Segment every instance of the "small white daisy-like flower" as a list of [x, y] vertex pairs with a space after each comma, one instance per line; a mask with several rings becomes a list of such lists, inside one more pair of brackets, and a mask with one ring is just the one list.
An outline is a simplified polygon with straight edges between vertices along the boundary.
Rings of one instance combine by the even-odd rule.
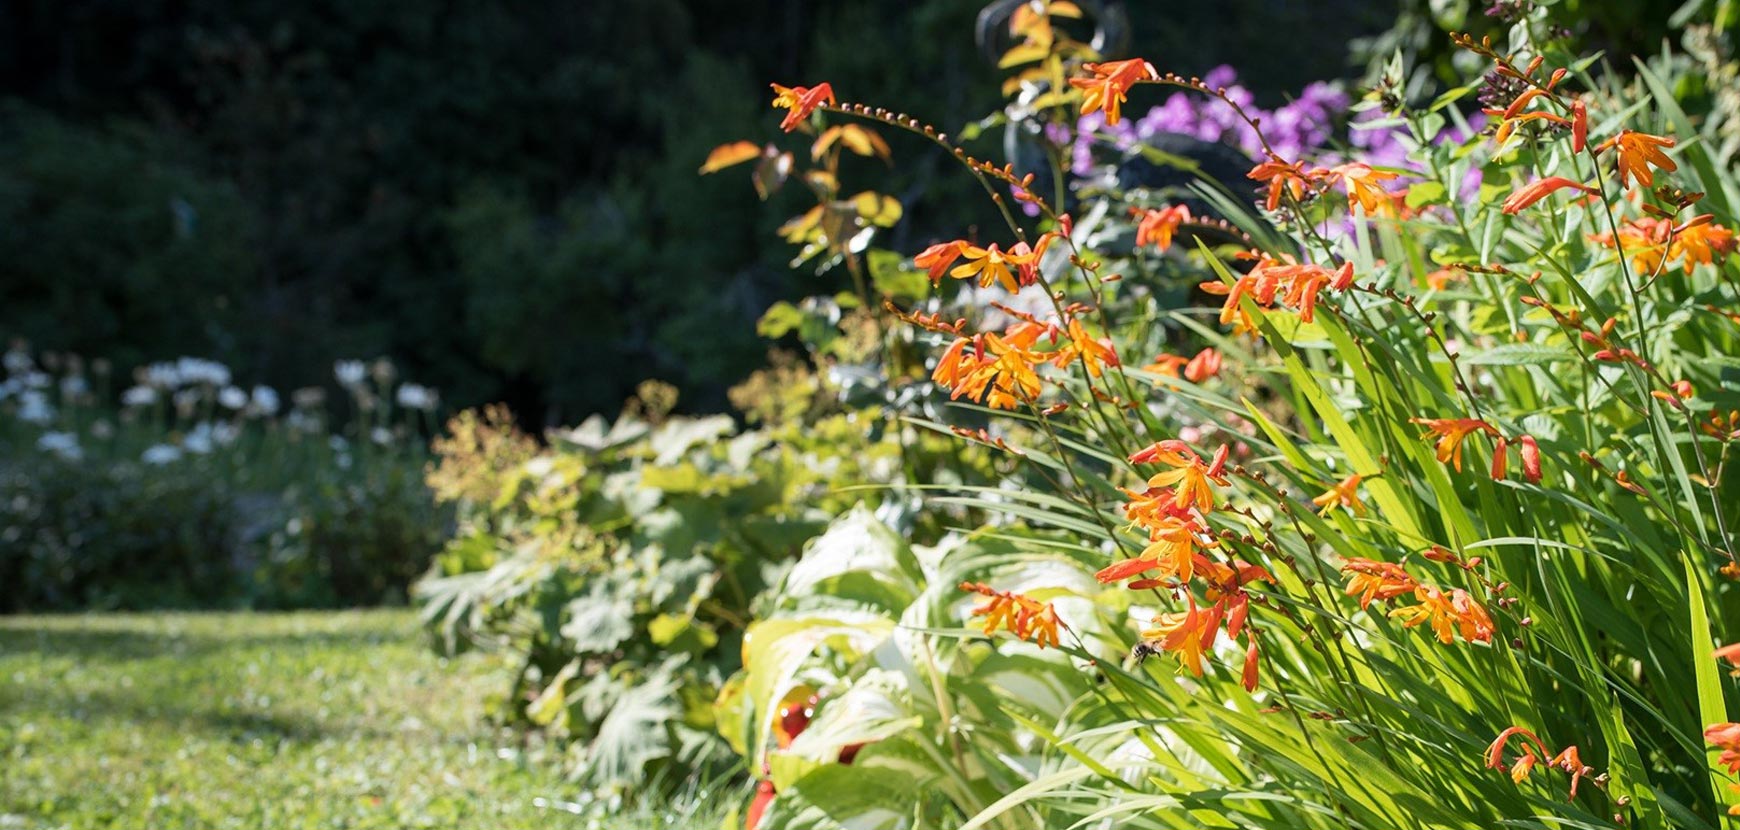
[[341, 360], [334, 363], [334, 377], [342, 385], [348, 387], [361, 386], [368, 374], [368, 370], [365, 364], [359, 360]]
[[226, 386], [219, 392], [218, 399], [219, 403], [226, 408], [233, 410], [239, 410], [247, 406], [249, 399], [248, 394], [238, 387], [232, 386]]
[[46, 395], [34, 389], [27, 389], [18, 395], [20, 404], [17, 413], [17, 418], [27, 423], [38, 424], [44, 424], [52, 420], [55, 414], [55, 409], [49, 403]]
[[396, 401], [398, 405], [405, 408], [426, 411], [430, 411], [435, 408], [438, 398], [437, 394], [431, 388], [411, 383], [407, 383], [400, 386], [396, 395]]
[[57, 431], [42, 433], [37, 442], [37, 449], [48, 452], [68, 461], [76, 461], [82, 458], [82, 450], [76, 435], [70, 432], [61, 432]]
[[153, 405], [158, 399], [157, 389], [149, 385], [136, 385], [126, 390], [121, 397], [122, 405], [129, 407], [141, 407]]
[[278, 393], [270, 387], [263, 385], [256, 385], [252, 391], [250, 398], [249, 411], [254, 414], [266, 416], [271, 416], [276, 414], [280, 406], [280, 401]]
[[141, 456], [141, 461], [147, 465], [159, 466], [174, 462], [182, 457], [182, 451], [174, 446], [166, 444], [156, 444], [146, 449]]

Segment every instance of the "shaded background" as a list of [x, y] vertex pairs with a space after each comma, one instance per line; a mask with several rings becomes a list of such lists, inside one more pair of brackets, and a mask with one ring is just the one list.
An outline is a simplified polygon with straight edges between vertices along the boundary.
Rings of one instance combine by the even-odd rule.
[[[238, 381], [286, 387], [329, 382], [334, 358], [392, 355], [410, 377], [441, 389], [448, 409], [504, 399], [530, 424], [570, 423], [592, 412], [614, 412], [639, 380], [656, 377], [679, 385], [685, 410], [723, 409], [724, 389], [763, 363], [766, 347], [752, 323], [774, 300], [831, 291], [837, 278], [793, 272], [773, 228], [801, 207], [801, 193], [758, 204], [742, 175], [695, 176], [707, 149], [728, 139], [777, 137], [766, 84], [829, 81], [848, 99], [894, 104], [951, 132], [997, 107], [999, 75], [970, 40], [979, 0], [926, 0], [893, 7], [878, 0], [747, 3], [711, 0], [293, 3], [263, 0], [21, 0], [0, 6], [0, 333], [45, 349], [111, 358], [120, 368], [191, 353], [235, 366]], [[1193, 74], [1226, 62], [1269, 104], [1310, 81], [1358, 74], [1346, 57], [1348, 40], [1391, 31], [1386, 43], [1434, 49], [1433, 8], [1479, 19], [1466, 3], [1238, 0], [1215, 4], [1129, 3], [1133, 49], [1165, 68]], [[901, 251], [979, 220], [984, 201], [927, 146], [896, 139], [897, 170], [855, 158], [847, 176], [903, 199], [909, 210], [889, 242]]]

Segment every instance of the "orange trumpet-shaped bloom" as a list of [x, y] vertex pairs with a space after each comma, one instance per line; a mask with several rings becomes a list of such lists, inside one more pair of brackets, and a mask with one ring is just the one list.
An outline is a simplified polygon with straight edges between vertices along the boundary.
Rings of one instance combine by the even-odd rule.
[[967, 245], [960, 252], [967, 262], [950, 270], [949, 275], [960, 280], [977, 276], [981, 287], [988, 287], [994, 282], [1000, 284], [1011, 293], [1019, 292], [1020, 284], [1011, 270], [1011, 266], [1020, 267], [1031, 263], [1038, 257], [1034, 254], [1014, 251], [1003, 252], [995, 243], [986, 248]]
[[1393, 212], [1395, 205], [1381, 183], [1398, 177], [1396, 173], [1377, 170], [1363, 163], [1354, 162], [1337, 166], [1329, 170], [1329, 175], [1340, 181], [1348, 197], [1350, 212], [1353, 204], [1361, 205], [1368, 217]]
[[1173, 520], [1191, 520], [1190, 508], [1178, 506], [1173, 490], [1150, 488], [1142, 492], [1127, 490], [1122, 491], [1132, 499], [1122, 507], [1132, 526], [1141, 528], [1148, 532], [1150, 539], [1157, 538], [1159, 534], [1171, 528]]
[[1218, 374], [1222, 364], [1222, 356], [1219, 351], [1211, 347], [1206, 347], [1191, 359], [1185, 367], [1183, 377], [1193, 383], [1199, 383]]
[[1197, 677], [1203, 674], [1203, 654], [1212, 644], [1218, 632], [1218, 615], [1198, 608], [1194, 599], [1190, 599], [1187, 611], [1160, 614], [1152, 619], [1153, 627], [1140, 632], [1144, 640], [1157, 640], [1162, 649], [1177, 656], [1181, 666]]
[[802, 86], [786, 87], [776, 84], [770, 84], [777, 95], [771, 105], [777, 108], [784, 108], [790, 110], [781, 123], [781, 128], [786, 132], [792, 131], [819, 106], [825, 103], [831, 105], [837, 102], [830, 83], [823, 82], [812, 88]]
[[1553, 176], [1540, 179], [1519, 189], [1505, 199], [1501, 206], [1501, 211], [1506, 214], [1516, 214], [1556, 191], [1567, 188], [1572, 188], [1590, 194], [1599, 192], [1594, 188], [1564, 177]]
[[1422, 586], [1415, 589], [1416, 604], [1395, 609], [1390, 612], [1391, 617], [1400, 619], [1402, 626], [1411, 628], [1428, 622], [1440, 642], [1450, 644], [1458, 633], [1467, 642], [1489, 643], [1495, 628], [1486, 610], [1462, 589], [1443, 590], [1435, 587]]
[[1707, 743], [1723, 750], [1717, 760], [1718, 765], [1726, 767], [1730, 775], [1740, 774], [1740, 723], [1726, 722], [1708, 726], [1704, 731], [1704, 738]]
[[1674, 139], [1630, 130], [1623, 131], [1597, 146], [1597, 153], [1613, 147], [1617, 150], [1617, 166], [1622, 188], [1631, 180], [1645, 186], [1653, 185], [1654, 175], [1651, 167], [1670, 172], [1677, 170], [1677, 164], [1663, 152], [1663, 148], [1670, 148], [1676, 145]]
[[1327, 491], [1313, 499], [1313, 503], [1321, 509], [1318, 515], [1327, 516], [1338, 507], [1349, 509], [1355, 516], [1363, 516], [1366, 508], [1357, 493], [1362, 477], [1356, 474], [1346, 477]]
[[1605, 233], [1590, 236], [1591, 240], [1630, 256], [1632, 267], [1640, 273], [1652, 273], [1665, 264], [1681, 259], [1688, 270], [1696, 264], [1710, 264], [1736, 250], [1736, 240], [1733, 231], [1712, 221], [1712, 215], [1704, 214], [1687, 221], [1684, 225], [1676, 227], [1671, 220], [1653, 217], [1642, 217], [1630, 220], [1620, 227], [1617, 234]]
[[1266, 208], [1271, 211], [1278, 210], [1283, 194], [1290, 194], [1295, 202], [1302, 201], [1307, 190], [1312, 189], [1327, 175], [1327, 171], [1319, 169], [1306, 170], [1302, 162], [1285, 162], [1277, 158], [1272, 157], [1254, 166], [1246, 175], [1250, 179], [1266, 183], [1267, 191]]
[[939, 360], [931, 379], [939, 385], [952, 390], [951, 399], [965, 397], [997, 409], [1014, 409], [1022, 402], [1036, 398], [1040, 390], [1040, 382], [1034, 368], [1040, 357], [1006, 341], [995, 333], [986, 333], [971, 339], [960, 338], [953, 342]]
[[1121, 106], [1126, 99], [1127, 91], [1139, 81], [1158, 79], [1158, 74], [1151, 64], [1141, 59], [1130, 59], [1121, 61], [1083, 64], [1082, 68], [1091, 73], [1091, 77], [1069, 79], [1070, 85], [1084, 91], [1082, 110], [1083, 116], [1103, 109], [1108, 125], [1117, 125], [1121, 118]]
[[1358, 596], [1360, 608], [1364, 609], [1374, 600], [1387, 600], [1414, 592], [1420, 585], [1400, 564], [1383, 562], [1360, 558], [1348, 558], [1340, 569], [1349, 575], [1345, 595]]
[[1223, 470], [1230, 449], [1224, 444], [1217, 450], [1211, 462], [1205, 462], [1182, 441], [1172, 439], [1158, 442], [1130, 456], [1131, 463], [1158, 463], [1174, 468], [1152, 476], [1148, 482], [1150, 488], [1174, 487], [1174, 505], [1180, 509], [1194, 504], [1196, 509], [1206, 512], [1213, 508], [1213, 494], [1209, 484], [1230, 485]]
[[1475, 432], [1482, 432], [1494, 436], [1500, 435], [1499, 430], [1482, 420], [1465, 418], [1457, 419], [1431, 419], [1411, 418], [1410, 422], [1426, 426], [1429, 430], [1428, 435], [1438, 435], [1439, 439], [1436, 445], [1436, 457], [1440, 463], [1451, 463], [1457, 471], [1461, 471], [1462, 444], [1469, 435]]
[[1149, 530], [1151, 542], [1138, 556], [1109, 566], [1096, 573], [1096, 578], [1103, 583], [1110, 583], [1158, 569], [1161, 573], [1149, 578], [1160, 579], [1174, 577], [1181, 582], [1188, 582], [1194, 574], [1194, 561], [1199, 547], [1210, 547], [1214, 545], [1201, 543], [1197, 535], [1202, 529], [1193, 519], [1168, 517]]
[[1184, 205], [1174, 205], [1163, 208], [1143, 210], [1132, 208], [1132, 215], [1140, 217], [1137, 225], [1136, 246], [1141, 248], [1153, 243], [1163, 253], [1171, 247], [1175, 232], [1183, 223], [1191, 221], [1193, 217], [1188, 207]]
[[1090, 376], [1097, 378], [1102, 375], [1104, 366], [1120, 366], [1119, 359], [1114, 348], [1106, 341], [1094, 338], [1088, 335], [1078, 320], [1072, 318], [1066, 329], [1069, 340], [1068, 345], [1053, 354], [1053, 365], [1061, 369], [1078, 359], [1082, 361]]
[[1058, 629], [1062, 625], [1053, 604], [1040, 602], [1022, 593], [998, 590], [981, 583], [964, 582], [959, 585], [960, 590], [979, 594], [988, 598], [985, 603], [972, 609], [971, 615], [987, 617], [982, 630], [988, 636], [999, 630], [1007, 630], [1024, 640], [1031, 639], [1042, 648], [1059, 644]]
[[931, 245], [914, 258], [914, 265], [927, 270], [930, 279], [934, 285], [938, 284], [951, 266], [957, 261], [969, 245], [965, 241], [958, 240]]

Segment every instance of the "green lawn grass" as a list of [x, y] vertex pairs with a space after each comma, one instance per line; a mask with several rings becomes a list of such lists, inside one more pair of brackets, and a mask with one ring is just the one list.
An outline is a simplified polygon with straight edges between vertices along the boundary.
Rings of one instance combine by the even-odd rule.
[[0, 618], [0, 830], [15, 828], [551, 828], [717, 828], [736, 791], [688, 807], [644, 806], [614, 813], [563, 780], [556, 765], [524, 746], [514, 734], [486, 726], [482, 713], [488, 691], [501, 688], [500, 667], [486, 655], [443, 661], [428, 652], [411, 611], [290, 614], [162, 614]]

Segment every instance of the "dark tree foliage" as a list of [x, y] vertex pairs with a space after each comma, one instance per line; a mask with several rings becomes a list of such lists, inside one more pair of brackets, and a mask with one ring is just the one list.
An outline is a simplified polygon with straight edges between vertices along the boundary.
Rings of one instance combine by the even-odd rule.
[[[758, 205], [738, 170], [700, 179], [695, 169], [711, 145], [738, 138], [780, 141], [765, 84], [828, 81], [852, 100], [907, 102], [915, 115], [953, 131], [997, 106], [999, 74], [971, 43], [976, 1], [924, 0], [894, 7], [880, 0], [549, 2], [170, 0], [15, 0], [0, 10], [0, 334], [129, 364], [187, 353], [214, 356], [237, 367], [239, 379], [285, 386], [325, 382], [333, 358], [390, 354], [458, 406], [505, 398], [531, 422], [549, 423], [614, 409], [641, 379], [660, 377], [684, 388], [684, 409], [721, 409], [724, 389], [761, 363], [767, 344], [757, 340], [752, 321], [774, 300], [844, 288], [845, 275], [792, 272], [772, 229], [803, 205], [795, 192]], [[1304, 25], [1295, 2], [1240, 0], [1224, 4], [1130, 4], [1132, 47], [1182, 72], [1231, 61], [1272, 95], [1313, 79], [1346, 75], [1345, 40], [1387, 26], [1394, 11], [1356, 2], [1313, 24], [1313, 39], [1276, 38], [1276, 19]], [[901, 250], [990, 221], [981, 200], [929, 145], [894, 137], [899, 173], [858, 158], [846, 174], [915, 206], [888, 242]]]

